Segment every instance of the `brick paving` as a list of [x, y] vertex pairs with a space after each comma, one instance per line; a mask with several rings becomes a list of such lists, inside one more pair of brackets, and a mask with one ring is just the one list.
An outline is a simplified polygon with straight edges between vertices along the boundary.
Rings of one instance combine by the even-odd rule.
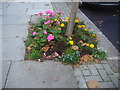
[[[75, 77], [76, 75], [76, 81], [77, 79], [79, 88], [84, 88], [82, 87], [87, 88], [88, 88], [87, 83], [89, 80], [94, 80], [99, 82], [100, 83], [100, 87], [103, 88], [118, 88], [118, 77], [117, 77], [109, 66], [108, 64], [91, 64], [87, 65], [88, 64], [84, 65], [80, 65], [80, 66], [79, 68], [75, 68], [74, 71]], [[107, 71], [108, 70], [110, 71]]]

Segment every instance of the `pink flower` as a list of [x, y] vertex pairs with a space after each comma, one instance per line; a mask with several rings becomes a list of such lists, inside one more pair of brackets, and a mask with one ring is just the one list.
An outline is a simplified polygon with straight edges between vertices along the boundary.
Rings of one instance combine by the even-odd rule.
[[60, 25], [60, 21], [59, 20], [57, 24]]
[[49, 10], [44, 13], [49, 14], [53, 16], [55, 15], [53, 11]]
[[56, 13], [62, 13], [62, 11], [56, 11]]
[[55, 21], [51, 20], [50, 23], [53, 23]]
[[50, 41], [54, 39], [54, 37], [51, 33], [50, 36], [49, 34], [47, 38], [48, 40], [49, 41]]
[[32, 34], [33, 35], [37, 35], [38, 33], [34, 31]]
[[49, 23], [48, 22], [44, 22], [45, 25]]
[[50, 14], [54, 11], [49, 10], [44, 13], [49, 14]]
[[44, 24], [49, 24], [50, 22], [50, 20], [46, 21], [48, 22], [44, 22]]
[[45, 30], [42, 32], [45, 34], [47, 34], [47, 31]]
[[56, 14], [53, 12], [50, 14], [53, 16]]
[[44, 14], [41, 12], [37, 14], [39, 15], [39, 16]]
[[50, 25], [52, 24], [48, 25], [50, 27], [53, 25]]
[[44, 17], [47, 19], [48, 18], [49, 20], [50, 16], [48, 15]]

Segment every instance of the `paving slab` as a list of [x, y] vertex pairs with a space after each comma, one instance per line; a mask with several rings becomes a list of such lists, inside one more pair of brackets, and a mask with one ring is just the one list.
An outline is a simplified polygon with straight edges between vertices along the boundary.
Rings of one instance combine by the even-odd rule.
[[85, 80], [84, 77], [76, 77], [76, 79], [78, 82], [79, 89], [80, 88], [88, 88]]
[[82, 72], [80, 68], [74, 68], [74, 75], [78, 77], [78, 76], [81, 77], [83, 76]]
[[108, 64], [102, 64], [104, 68], [108, 75], [109, 74], [114, 74], [111, 68]]
[[115, 88], [112, 82], [99, 82], [100, 84], [100, 88]]
[[95, 64], [95, 65], [98, 70], [103, 70], [103, 68], [102, 64]]
[[33, 2], [33, 9], [53, 9], [52, 4], [51, 6], [51, 2]]
[[[2, 20], [2, 24], [16, 24], [14, 25], [19, 24], [24, 24], [25, 25], [26, 24], [27, 25], [30, 19], [30, 16], [20, 15], [10, 15], [6, 14], [8, 15], [3, 15]], [[3, 12], [3, 14], [4, 14], [4, 13]]]
[[99, 74], [94, 64], [92, 65], [88, 65], [88, 67], [89, 69], [93, 76], [94, 75], [99, 75]]
[[9, 6], [7, 9], [17, 8], [16, 7], [19, 9], [24, 9], [22, 10], [29, 8], [31, 8], [32, 10], [33, 6], [33, 2], [9, 2], [10, 5]]
[[82, 71], [84, 76], [90, 76], [91, 74], [89, 70], [84, 70], [86, 71]]
[[109, 77], [105, 71], [106, 70], [99, 70], [99, 72], [101, 76], [104, 81], [111, 81]]
[[2, 25], [2, 37], [5, 38], [3, 37], [8, 38], [12, 38], [15, 37], [13, 38], [19, 37], [26, 38], [28, 34], [28, 25]]
[[7, 82], [5, 88], [78, 88], [77, 83], [73, 74], [73, 72], [72, 67], [68, 65], [64, 65], [59, 62], [49, 61], [40, 62], [32, 61], [15, 61], [14, 63], [13, 61], [11, 67]]
[[89, 80], [102, 81], [103, 81], [101, 77], [99, 76], [86, 76], [85, 78], [87, 83]]
[[111, 79], [116, 88], [118, 88], [118, 80], [117, 76], [113, 75], [109, 75], [109, 76]]
[[23, 40], [24, 42], [24, 39], [19, 37], [16, 38], [12, 37], [14, 38], [10, 37], [12, 38], [8, 37], [6, 38], [2, 38], [2, 59], [5, 60], [23, 60], [24, 58], [25, 50], [25, 46]]
[[7, 76], [10, 65], [11, 62], [9, 61], [5, 61], [7, 62], [2, 62], [2, 88], [4, 88], [5, 83]]

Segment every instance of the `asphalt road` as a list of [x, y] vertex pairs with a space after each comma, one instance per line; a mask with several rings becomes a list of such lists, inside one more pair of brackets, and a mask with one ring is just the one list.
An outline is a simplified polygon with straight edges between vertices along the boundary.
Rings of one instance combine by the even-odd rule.
[[120, 42], [118, 38], [119, 33], [118, 32], [118, 28], [119, 30], [118, 26], [120, 25], [120, 22], [118, 22], [119, 18], [118, 17], [119, 9], [118, 11], [118, 6], [100, 6], [86, 5], [87, 4], [83, 5], [80, 9], [81, 10], [85, 13], [88, 18], [101, 30], [104, 34], [112, 43], [115, 47], [116, 49], [120, 51], [120, 48], [117, 46], [120, 46], [119, 42]]

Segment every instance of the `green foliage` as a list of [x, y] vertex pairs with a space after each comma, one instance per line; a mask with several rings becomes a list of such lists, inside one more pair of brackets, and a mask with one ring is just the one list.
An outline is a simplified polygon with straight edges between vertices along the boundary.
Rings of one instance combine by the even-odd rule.
[[[106, 57], [106, 53], [103, 51], [97, 49], [97, 47], [98, 41], [97, 36], [94, 32], [89, 30], [86, 26], [84, 22], [85, 21], [80, 21], [79, 18], [75, 18], [79, 20], [75, 23], [75, 24], [73, 33], [71, 37], [66, 37], [66, 31], [67, 25], [69, 20], [63, 20], [63, 17], [62, 19], [61, 14], [57, 14], [57, 16], [51, 16], [50, 14], [50, 18], [43, 19], [41, 18], [39, 19], [39, 23], [35, 25], [33, 25], [31, 31], [30, 29], [28, 37], [25, 43], [26, 47], [28, 47], [26, 50], [26, 57], [27, 59], [31, 59], [35, 60], [40, 58], [42, 54], [43, 53], [47, 53], [48, 50], [51, 56], [52, 53], [53, 55], [55, 51], [56, 52], [60, 54], [63, 53], [60, 60], [61, 61], [68, 64], [75, 64], [79, 61], [81, 57], [80, 55], [84, 55], [84, 53], [91, 52], [87, 54], [91, 54], [95, 57], [94, 58], [101, 60], [104, 60]], [[50, 41], [47, 40], [48, 35], [52, 34], [51, 35], [55, 38]], [[72, 50], [72, 45], [76, 45], [77, 49], [76, 51]], [[36, 35], [32, 35], [33, 32], [37, 33]], [[58, 20], [61, 23], [59, 24], [58, 25]], [[46, 22], [48, 24], [43, 24]], [[45, 32], [46, 30], [46, 34]], [[43, 50], [44, 49], [46, 50]], [[63, 50], [60, 50], [61, 49]], [[57, 52], [58, 51], [60, 52]]]
[[101, 50], [97, 49], [94, 49], [92, 52], [93, 57], [100, 60], [105, 60], [107, 56], [105, 52]]
[[41, 55], [42, 51], [40, 50], [33, 50], [30, 54], [26, 55], [26, 58], [32, 60], [30, 59], [35, 60], [41, 58]]
[[60, 61], [61, 61], [68, 64], [77, 64], [80, 59], [80, 52], [78, 51], [74, 52], [70, 52], [63, 55], [61, 57]]

